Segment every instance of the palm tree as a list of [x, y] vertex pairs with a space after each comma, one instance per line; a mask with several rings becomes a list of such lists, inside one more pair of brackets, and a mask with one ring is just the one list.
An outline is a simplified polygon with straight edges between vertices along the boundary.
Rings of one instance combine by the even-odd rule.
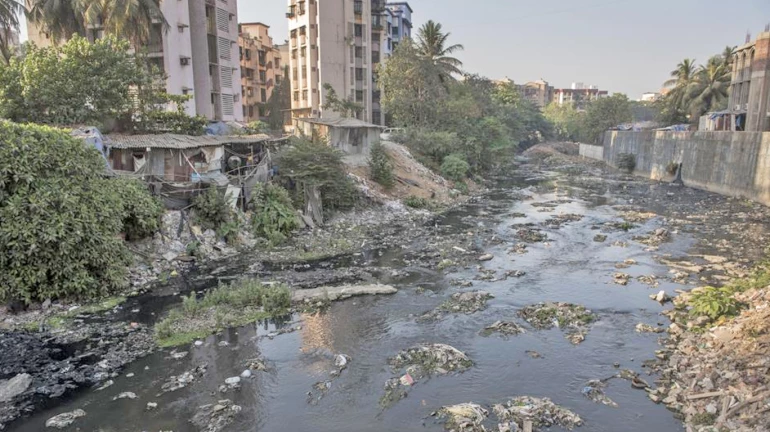
[[12, 54], [10, 50], [11, 37], [12, 33], [19, 31], [19, 16], [24, 9], [22, 4], [15, 0], [0, 0], [0, 50], [5, 61], [8, 62]]
[[152, 38], [152, 30], [155, 25], [160, 24], [165, 32], [169, 27], [160, 9], [159, 0], [30, 0], [30, 6], [28, 14], [31, 20], [41, 25], [53, 40], [57, 42], [70, 38], [75, 34], [85, 35], [86, 29], [91, 25], [98, 25], [102, 27], [105, 33], [128, 39], [137, 46], [148, 44]]
[[418, 30], [417, 47], [421, 57], [433, 63], [437, 70], [442, 83], [448, 81], [453, 80], [452, 74], [461, 74], [462, 61], [450, 56], [453, 53], [464, 49], [463, 45], [457, 44], [446, 46], [450, 33], [442, 33], [442, 24], [429, 20]]
[[731, 70], [733, 62], [733, 58], [736, 48], [737, 47], [726, 46], [721, 54], [722, 60], [725, 64], [728, 71]]
[[668, 87], [673, 86], [667, 96], [670, 100], [673, 107], [686, 113], [689, 105], [688, 95], [689, 96], [688, 90], [693, 81], [696, 71], [695, 59], [688, 59], [686, 58], [678, 64], [676, 68], [670, 74], [672, 78], [665, 82], [664, 86]]
[[730, 69], [724, 61], [724, 57], [720, 55], [710, 58], [707, 64], [700, 67], [694, 77], [687, 91], [687, 98], [689, 101], [689, 111], [694, 119], [707, 112], [722, 109], [723, 109], [727, 100], [729, 84], [730, 84]]

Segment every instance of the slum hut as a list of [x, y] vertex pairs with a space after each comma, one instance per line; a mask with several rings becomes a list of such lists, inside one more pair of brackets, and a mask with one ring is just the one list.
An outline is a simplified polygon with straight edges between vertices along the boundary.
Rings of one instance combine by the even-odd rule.
[[379, 138], [381, 127], [377, 125], [353, 118], [324, 119], [318, 118], [294, 118], [294, 135], [299, 136], [307, 136], [316, 141], [326, 142], [331, 146], [350, 154], [368, 154], [370, 148]]
[[201, 183], [214, 185], [223, 190], [231, 189], [240, 190], [240, 184], [231, 185], [227, 175], [227, 149], [234, 145], [239, 145], [238, 150], [252, 152], [252, 148], [261, 146], [268, 137], [263, 135], [253, 136], [192, 136], [172, 134], [144, 135], [127, 135], [113, 134], [107, 136], [105, 144], [108, 150], [108, 160], [110, 165], [118, 175], [139, 178], [152, 183], [157, 193], [163, 197], [167, 208], [180, 208], [185, 206], [193, 196], [203, 188]]

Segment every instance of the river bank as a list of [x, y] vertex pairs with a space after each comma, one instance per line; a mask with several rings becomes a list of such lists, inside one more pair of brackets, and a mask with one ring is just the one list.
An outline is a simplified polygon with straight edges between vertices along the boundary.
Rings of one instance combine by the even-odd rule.
[[[635, 331], [639, 323], [664, 329], [659, 313], [672, 307], [648, 299], [663, 289], [669, 296], [704, 283], [719, 284], [746, 273], [763, 252], [760, 245], [768, 236], [766, 208], [698, 191], [640, 180], [562, 153], [546, 145], [530, 150], [513, 172], [498, 174], [490, 191], [440, 215], [415, 210], [404, 214], [374, 209], [364, 218], [378, 222], [359, 232], [344, 220], [319, 243], [346, 239], [354, 246], [344, 252], [303, 259], [304, 247], [270, 251], [269, 255], [243, 253], [178, 274], [103, 314], [81, 318], [83, 328], [104, 328], [107, 324], [152, 337], [151, 327], [186, 293], [206, 291], [225, 281], [247, 277], [287, 284], [295, 289], [376, 282], [395, 286], [399, 292], [380, 298], [359, 297], [335, 303], [322, 312], [297, 312], [285, 318], [229, 329], [186, 346], [160, 350], [129, 360], [95, 379], [100, 363], [84, 346], [63, 344], [58, 353], [45, 352], [66, 361], [50, 371], [50, 379], [71, 387], [64, 397], [36, 401], [40, 412], [10, 425], [10, 430], [39, 430], [51, 416], [80, 409], [87, 413], [72, 424], [85, 430], [201, 430], [190, 422], [200, 407], [226, 399], [241, 408], [230, 410], [228, 430], [385, 430], [440, 430], [425, 418], [442, 407], [470, 401], [490, 407], [515, 395], [546, 397], [580, 415], [584, 430], [609, 431], [622, 422], [630, 430], [680, 431], [680, 423], [665, 409], [650, 402], [646, 392], [614, 379], [601, 389], [618, 407], [599, 404], [582, 392], [589, 381], [614, 376], [626, 369], [651, 384], [658, 376], [655, 368], [639, 364], [656, 356], [657, 335]], [[474, 361], [467, 371], [418, 382], [405, 398], [386, 410], [378, 409], [384, 386], [393, 376], [385, 367], [391, 356], [421, 343], [450, 343]], [[518, 314], [544, 302], [564, 302], [588, 308], [596, 317], [574, 329], [549, 328]], [[448, 301], [470, 290], [482, 290], [491, 296], [482, 304], [456, 309]], [[185, 387], [173, 392], [158, 392], [171, 376], [184, 377]], [[486, 328], [518, 329], [505, 335], [481, 335]], [[82, 370], [85, 378], [62, 376], [65, 370]], [[236, 389], [225, 382], [244, 373]], [[102, 387], [109, 380], [113, 385], [103, 390], [85, 390], [88, 386]], [[616, 284], [616, 273], [626, 273], [625, 284]], [[95, 346], [110, 345], [89, 334]], [[128, 391], [137, 398], [112, 399]], [[114, 422], [116, 412], [131, 422]], [[129, 351], [142, 343], [124, 343]], [[265, 367], [251, 368], [257, 358]], [[497, 321], [516, 324], [495, 327]]]

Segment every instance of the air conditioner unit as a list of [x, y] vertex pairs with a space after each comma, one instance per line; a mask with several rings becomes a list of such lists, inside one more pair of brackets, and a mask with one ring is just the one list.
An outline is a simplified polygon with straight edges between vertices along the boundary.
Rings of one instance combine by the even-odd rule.
[[180, 63], [182, 66], [186, 66], [190, 64], [190, 57], [180, 57]]

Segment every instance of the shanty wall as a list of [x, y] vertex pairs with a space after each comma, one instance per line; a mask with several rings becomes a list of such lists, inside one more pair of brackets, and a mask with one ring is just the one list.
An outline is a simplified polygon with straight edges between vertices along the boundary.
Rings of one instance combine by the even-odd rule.
[[666, 170], [671, 162], [682, 163], [682, 179], [686, 185], [730, 196], [743, 197], [757, 201], [770, 206], [770, 132], [731, 132], [727, 131], [713, 132], [700, 131], [692, 132], [647, 131], [609, 131], [604, 134], [603, 147], [603, 160], [614, 167], [620, 153], [630, 153], [636, 155], [636, 165], [634, 173], [657, 180], [670, 180], [674, 178]]
[[[224, 156], [224, 150], [222, 146], [182, 150], [154, 148], [150, 149], [111, 149], [109, 158], [112, 168], [116, 170], [134, 172], [139, 168], [138, 162], [140, 158], [145, 158], [145, 166], [140, 175], [155, 176], [168, 181], [181, 182], [189, 182], [195, 171], [191, 165], [201, 164], [197, 168], [201, 173], [220, 170], [222, 165], [222, 160]], [[190, 163], [184, 158], [185, 154]]]

